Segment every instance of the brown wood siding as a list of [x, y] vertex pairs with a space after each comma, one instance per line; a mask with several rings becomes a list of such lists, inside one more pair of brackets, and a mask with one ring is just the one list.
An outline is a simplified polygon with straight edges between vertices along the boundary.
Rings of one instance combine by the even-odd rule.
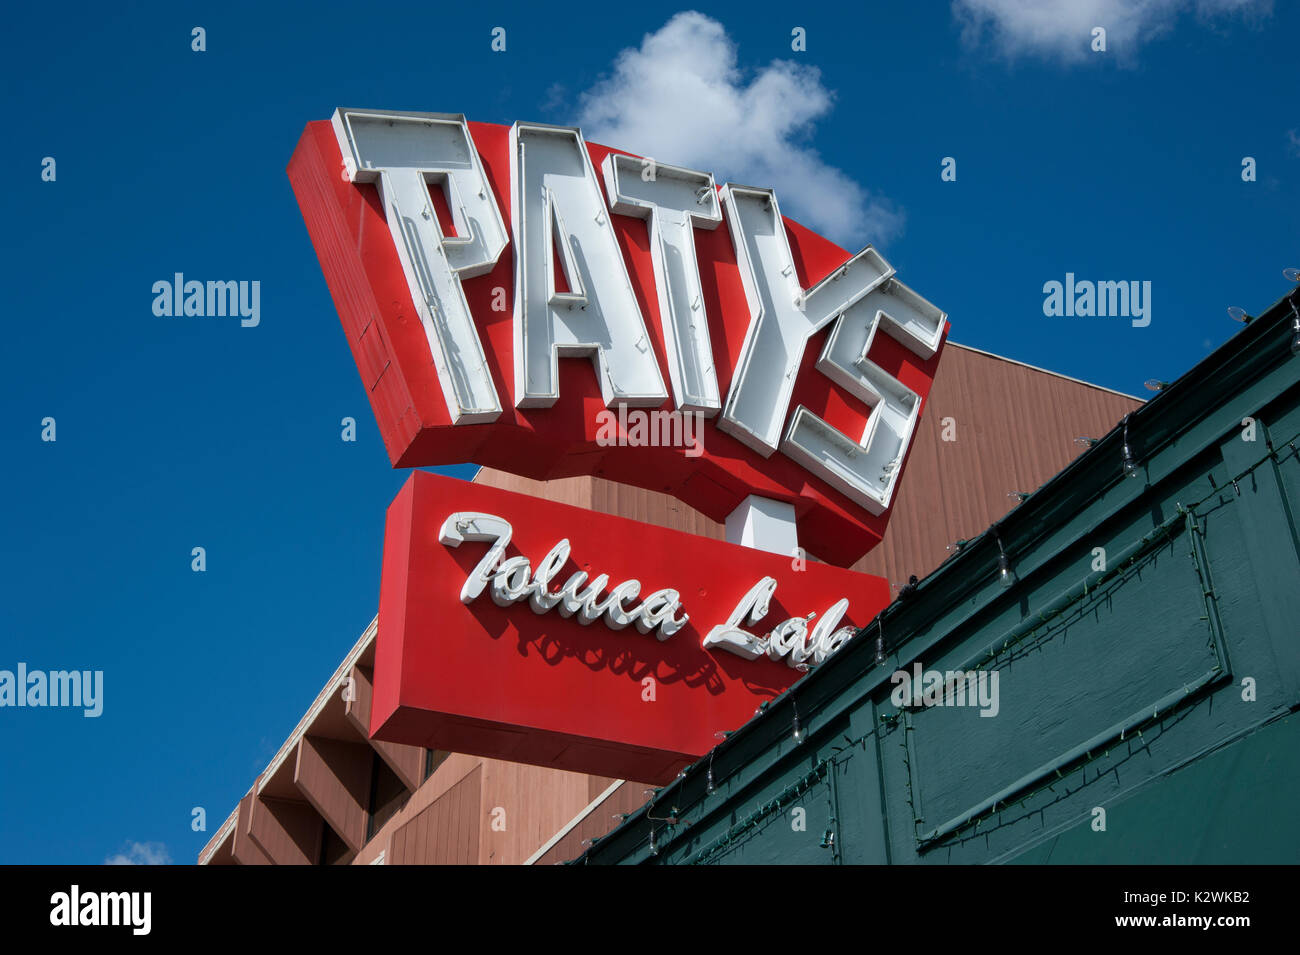
[[486, 760], [483, 765], [483, 809], [482, 838], [479, 863], [484, 864], [521, 864], [570, 820], [591, 802], [589, 777], [583, 774], [496, 760]]
[[476, 482], [583, 508], [591, 508], [592, 479], [587, 476], [555, 479], [548, 481], [537, 481], [483, 466], [475, 477]]
[[617, 781], [613, 778], [600, 776], [588, 776], [588, 791], [589, 801], [594, 800], [604, 792]]
[[298, 750], [294, 779], [297, 787], [321, 816], [352, 850], [358, 850], [365, 842], [367, 819], [367, 802], [374, 751], [366, 744], [304, 736]]
[[257, 844], [251, 839], [249, 832], [251, 821], [252, 803], [255, 798], [255, 790], [259, 780], [255, 780], [253, 788], [239, 801], [232, 843], [232, 856], [238, 865], [269, 865], [271, 861]]
[[272, 797], [256, 796], [251, 800], [250, 836], [272, 862], [278, 865], [313, 865], [318, 863], [320, 855], [321, 818], [309, 804]]
[[622, 813], [630, 813], [641, 807], [646, 801], [646, 790], [651, 788], [649, 784], [629, 781], [624, 783], [591, 811], [537, 860], [536, 864], [543, 865], [555, 864], [577, 858], [585, 851], [584, 840], [601, 837], [614, 829], [620, 822], [616, 815]]
[[482, 766], [475, 769], [406, 824], [394, 831], [385, 862], [391, 864], [468, 865], [478, 863], [480, 828], [482, 824], [481, 803]]
[[640, 489], [598, 478], [594, 478], [590, 508], [603, 513], [617, 515], [718, 540], [725, 539], [725, 525], [714, 521], [668, 494]]
[[[975, 537], [1017, 505], [1010, 492], [1033, 492], [1085, 450], [1074, 442], [1077, 436], [1100, 437], [1141, 404], [1135, 399], [952, 344], [945, 351], [907, 463], [886, 535], [881, 544], [853, 566], [861, 572], [883, 575], [894, 584], [904, 584], [912, 573], [923, 578], [951, 555], [947, 547], [957, 540]], [[944, 418], [953, 418], [956, 440], [942, 441]]]

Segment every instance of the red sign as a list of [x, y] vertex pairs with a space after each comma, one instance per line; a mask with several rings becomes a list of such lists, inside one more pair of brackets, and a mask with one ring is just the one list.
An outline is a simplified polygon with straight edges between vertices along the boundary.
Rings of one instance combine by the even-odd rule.
[[[781, 215], [772, 191], [714, 183], [711, 174], [662, 165], [583, 140], [576, 130], [519, 123], [512, 127], [467, 122], [455, 115], [338, 110], [332, 122], [309, 123], [289, 165], [288, 173], [389, 453], [397, 468], [472, 462], [537, 479], [587, 474], [671, 494], [719, 522], [752, 494], [793, 504], [800, 545], [820, 559], [847, 566], [879, 542], [947, 332], [944, 314], [896, 279], [893, 268], [870, 247], [854, 256]], [[704, 424], [691, 441], [641, 441], [625, 427], [627, 409], [699, 416]]]
[[799, 664], [821, 662], [888, 603], [886, 581], [817, 562], [802, 561], [417, 470], [388, 508], [370, 732], [377, 739], [647, 782], [664, 782], [716, 745], [715, 732], [737, 728], [800, 675]]

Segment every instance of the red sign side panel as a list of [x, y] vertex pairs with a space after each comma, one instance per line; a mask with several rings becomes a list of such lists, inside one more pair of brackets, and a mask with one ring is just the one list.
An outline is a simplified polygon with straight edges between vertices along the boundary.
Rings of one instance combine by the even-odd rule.
[[[414, 514], [416, 482], [408, 479], [387, 509], [380, 589], [380, 621], [390, 633], [399, 634], [407, 631], [407, 615], [413, 583], [411, 576], [412, 531], [415, 525]], [[372, 691], [370, 722], [372, 728], [376, 725], [375, 714], [392, 712], [398, 706], [401, 694], [402, 646], [400, 642], [380, 640], [377, 633], [377, 655]], [[397, 657], [379, 663], [380, 649], [396, 651]], [[384, 670], [384, 678], [380, 677], [381, 666]]]
[[[424, 472], [415, 472], [388, 511], [381, 590], [371, 731], [373, 738], [622, 778], [662, 782], [712, 748], [717, 731], [734, 729], [750, 718], [758, 704], [782, 692], [801, 674], [783, 662], [747, 659], [717, 648], [706, 650], [701, 641], [713, 626], [724, 623], [750, 587], [769, 574], [778, 581], [769, 614], [750, 629], [761, 638], [782, 620], [815, 612], [820, 620], [841, 597], [850, 600], [847, 615], [836, 626], [862, 626], [889, 602], [886, 580], [811, 561], [797, 571], [789, 558]], [[448, 515], [476, 510], [509, 520], [514, 534], [505, 556], [527, 556], [533, 568], [560, 539], [569, 539], [573, 555], [550, 584], [553, 593], [576, 571], [610, 576], [605, 593], [627, 578], [640, 581], [642, 597], [661, 588], [677, 589], [689, 622], [663, 641], [630, 627], [613, 631], [601, 620], [585, 625], [554, 610], [538, 614], [524, 601], [501, 608], [486, 591], [467, 605], [459, 600], [462, 584], [487, 551], [489, 543], [468, 541], [454, 548], [439, 542], [439, 530]]]

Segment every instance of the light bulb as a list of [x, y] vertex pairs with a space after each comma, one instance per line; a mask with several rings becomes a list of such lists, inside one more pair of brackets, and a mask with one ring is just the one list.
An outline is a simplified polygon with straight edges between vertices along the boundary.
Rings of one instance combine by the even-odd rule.
[[1135, 478], [1139, 476], [1139, 467], [1135, 457], [1127, 442], [1123, 447], [1122, 452], [1122, 466], [1125, 477], [1130, 478]]
[[715, 783], [712, 769], [710, 765], [707, 772], [706, 783], [706, 793], [712, 795], [715, 791]]
[[1081, 437], [1083, 436], [1074, 438], [1074, 442], [1081, 447], [1090, 448], [1098, 443], [1099, 439], [1088, 437]]
[[1293, 333], [1290, 349], [1293, 355], [1300, 355], [1300, 312], [1297, 312], [1293, 321], [1292, 329]]
[[1284, 277], [1293, 282], [1300, 282], [1300, 269], [1296, 268], [1285, 268], [1283, 272]]
[[650, 835], [649, 844], [649, 851], [652, 856], [658, 856], [659, 852], [659, 848], [656, 842], [655, 836], [655, 832], [652, 828]]
[[1169, 383], [1156, 379], [1150, 379], [1144, 382], [1144, 387], [1148, 390], [1154, 392], [1160, 392], [1169, 386]]
[[796, 745], [804, 743], [805, 733], [796, 714], [793, 721], [793, 731], [792, 738]]
[[1123, 472], [1126, 478], [1135, 478], [1139, 476], [1138, 463], [1129, 445], [1128, 438], [1128, 423], [1129, 417], [1127, 413], [1122, 421], [1123, 429], [1123, 439], [1121, 459]]
[[1014, 584], [1015, 580], [1014, 573], [1012, 572], [1009, 559], [1005, 553], [1001, 553], [999, 556], [998, 566], [999, 570], [999, 582], [1003, 588], [1009, 588]]
[[1252, 321], [1253, 317], [1248, 314], [1241, 308], [1237, 306], [1232, 306], [1227, 309], [1230, 318], [1242, 324], [1248, 324]]

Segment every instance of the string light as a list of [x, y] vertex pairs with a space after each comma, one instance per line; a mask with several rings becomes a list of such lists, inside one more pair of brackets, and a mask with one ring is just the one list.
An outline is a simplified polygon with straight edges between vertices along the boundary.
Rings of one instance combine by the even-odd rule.
[[1009, 558], [1006, 554], [999, 536], [995, 530], [994, 534], [999, 550], [998, 568], [999, 578], [999, 583], [1004, 589], [1009, 588], [1015, 583], [1015, 576], [1010, 563]]
[[768, 817], [784, 808], [789, 802], [808, 791], [812, 782], [823, 776], [831, 763], [826, 760], [821, 760], [810, 771], [789, 785], [771, 801], [761, 806], [744, 819], [728, 828], [721, 837], [689, 860], [689, 864], [701, 864], [719, 852], [738, 841], [745, 834], [754, 830]]
[[1029, 493], [1017, 491], [1010, 491], [1007, 496], [1011, 498], [1015, 499], [1019, 502], [1023, 502], [1031, 496]]
[[1248, 324], [1255, 318], [1237, 306], [1232, 306], [1227, 309], [1229, 317], [1242, 324]]
[[1126, 478], [1135, 478], [1139, 476], [1139, 466], [1128, 442], [1128, 421], [1129, 415], [1126, 414], [1123, 420], [1122, 470]]
[[806, 735], [800, 723], [796, 702], [792, 695], [791, 702], [794, 709], [792, 738], [795, 744], [799, 745], [803, 743]]
[[1154, 392], [1159, 392], [1169, 387], [1169, 383], [1158, 379], [1149, 379], [1144, 382], [1144, 387], [1148, 390]]
[[1080, 436], [1075, 438], [1074, 442], [1078, 445], [1085, 448], [1090, 448], [1099, 443], [1100, 439]]
[[1283, 270], [1283, 276], [1290, 281], [1300, 283], [1300, 269], [1296, 268], [1287, 268]]

